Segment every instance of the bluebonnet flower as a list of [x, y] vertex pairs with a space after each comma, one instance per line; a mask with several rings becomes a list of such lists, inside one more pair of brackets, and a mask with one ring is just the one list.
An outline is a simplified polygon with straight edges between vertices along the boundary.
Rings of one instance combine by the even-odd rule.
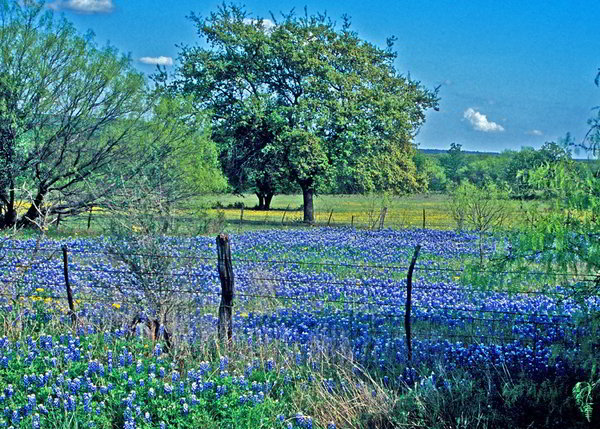
[[267, 371], [269, 372], [273, 370], [274, 368], [274, 361], [272, 359], [268, 359], [265, 366], [266, 370]]
[[40, 427], [40, 415], [36, 413], [36, 414], [33, 415], [32, 420], [32, 429], [39, 429]]

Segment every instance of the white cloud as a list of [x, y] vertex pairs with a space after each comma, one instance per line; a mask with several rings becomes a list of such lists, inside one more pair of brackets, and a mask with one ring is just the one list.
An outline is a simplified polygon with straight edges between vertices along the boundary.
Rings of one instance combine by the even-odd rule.
[[109, 13], [113, 11], [114, 7], [112, 0], [56, 0], [55, 2], [48, 4], [48, 7], [55, 10], [66, 9], [81, 13]]
[[[264, 31], [268, 32], [270, 31], [276, 26], [274, 22], [269, 19], [262, 19], [260, 22]], [[249, 18], [245, 18], [243, 21], [244, 24], [249, 25], [253, 25], [259, 22], [258, 20]]]
[[486, 132], [500, 132], [504, 131], [504, 127], [494, 122], [488, 120], [486, 115], [476, 111], [472, 108], [469, 108], [464, 112], [463, 117], [469, 121], [475, 130]]
[[154, 65], [158, 65], [169, 66], [173, 65], [173, 59], [170, 57], [164, 56], [161, 56], [157, 57], [143, 57], [139, 58], [139, 62], [146, 64]]
[[534, 129], [527, 132], [525, 133], [532, 136], [542, 136], [544, 134], [541, 130], [535, 129]]

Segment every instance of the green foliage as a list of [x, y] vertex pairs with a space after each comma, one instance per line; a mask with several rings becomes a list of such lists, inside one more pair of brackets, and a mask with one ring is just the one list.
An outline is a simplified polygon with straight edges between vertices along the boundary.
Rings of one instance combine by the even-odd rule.
[[[286, 15], [272, 27], [266, 28], [262, 19], [253, 17], [243, 8], [224, 5], [206, 19], [192, 16], [201, 37], [206, 39], [207, 47], [184, 48], [181, 54], [182, 61], [178, 85], [183, 91], [195, 94], [199, 103], [213, 112], [213, 130], [226, 166], [233, 167], [227, 176], [250, 177], [249, 171], [259, 169], [269, 176], [276, 188], [287, 182], [297, 182], [310, 198], [318, 187], [333, 178], [341, 179], [357, 191], [388, 190], [399, 192], [414, 190], [417, 186], [413, 162], [411, 139], [425, 118], [425, 110], [437, 105], [436, 93], [425, 89], [421, 84], [397, 73], [393, 65], [396, 55], [391, 51], [392, 39], [385, 50], [359, 39], [346, 18], [341, 29], [323, 15], [299, 17]], [[298, 153], [311, 154], [310, 165], [299, 163]], [[298, 143], [309, 145], [300, 151]]]
[[592, 421], [592, 416], [594, 408], [594, 401], [600, 390], [600, 378], [595, 379], [596, 373], [596, 366], [594, 365], [592, 369], [589, 381], [581, 382], [576, 383], [573, 389], [573, 396], [579, 409], [589, 423]]
[[428, 191], [439, 192], [445, 192], [449, 183], [445, 170], [442, 166], [438, 158], [431, 157], [421, 153], [417, 152], [414, 157], [414, 161], [418, 178], [423, 184], [422, 187]]
[[[119, 55], [116, 49], [108, 45], [101, 48], [94, 44], [91, 37], [78, 35], [72, 25], [63, 19], [56, 20], [42, 3], [11, 0], [0, 3], [0, 80], [0, 149], [3, 161], [0, 167], [0, 201], [4, 215], [0, 226], [12, 226], [18, 221], [23, 225], [40, 215], [42, 204], [49, 200], [56, 203], [47, 206], [50, 211], [66, 214], [85, 210], [91, 201], [100, 199], [109, 193], [113, 183], [106, 175], [105, 168], [109, 163], [117, 170], [135, 157], [129, 141], [147, 107], [143, 76], [134, 70], [129, 57]], [[16, 205], [19, 200], [29, 201], [31, 193], [31, 206], [21, 219], [17, 220]]]
[[446, 175], [450, 181], [457, 185], [460, 183], [459, 170], [464, 166], [466, 162], [464, 153], [462, 150], [462, 144], [452, 143], [451, 144], [450, 148], [444, 156], [440, 158], [440, 163], [444, 168]]
[[476, 232], [478, 235], [480, 259], [480, 265], [483, 265], [484, 258], [485, 237], [502, 226], [508, 214], [508, 203], [507, 205], [508, 194], [504, 191], [497, 188], [495, 184], [490, 183], [480, 188], [468, 182], [464, 182], [453, 190], [449, 204], [450, 212], [456, 223], [458, 229], [468, 228]]

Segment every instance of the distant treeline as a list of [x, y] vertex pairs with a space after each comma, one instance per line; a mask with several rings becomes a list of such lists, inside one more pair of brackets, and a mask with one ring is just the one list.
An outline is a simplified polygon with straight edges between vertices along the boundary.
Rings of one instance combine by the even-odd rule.
[[591, 173], [596, 177], [600, 171], [600, 162], [596, 160], [576, 160], [572, 158], [571, 151], [563, 145], [551, 142], [545, 144], [539, 149], [524, 146], [520, 151], [507, 150], [500, 153], [463, 151], [460, 144], [452, 143], [448, 150], [418, 150], [414, 159], [418, 174], [425, 176], [427, 190], [431, 192], [446, 192], [462, 182], [467, 181], [478, 186], [492, 183], [507, 190], [513, 198], [533, 199], [539, 195], [529, 179], [529, 173], [546, 164], [554, 164], [558, 162], [566, 162], [583, 177]]

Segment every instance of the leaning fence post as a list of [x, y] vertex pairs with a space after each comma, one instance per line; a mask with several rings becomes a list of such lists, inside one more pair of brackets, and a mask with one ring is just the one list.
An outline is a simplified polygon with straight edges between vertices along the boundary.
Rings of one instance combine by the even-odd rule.
[[281, 224], [284, 224], [284, 222], [288, 209], [289, 211], [290, 204], [288, 204], [288, 205], [284, 211], [284, 213], [282, 217]]
[[232, 313], [234, 290], [234, 275], [232, 265], [230, 243], [229, 238], [227, 234], [219, 234], [216, 238], [218, 257], [218, 268], [221, 285], [221, 300], [219, 308], [218, 334], [221, 341], [226, 339], [230, 342], [232, 341]]
[[67, 246], [63, 244], [62, 248], [63, 256], [63, 264], [64, 276], [67, 293], [67, 298], [70, 311], [70, 316], [74, 326], [76, 322], [76, 314], [74, 308], [72, 292], [69, 281], [68, 270], [68, 261]]
[[327, 224], [328, 228], [330, 225], [330, 224], [332, 217], [333, 213], [333, 209], [331, 209], [329, 216], [329, 218]]
[[87, 223], [87, 230], [89, 230], [90, 229], [92, 216], [93, 206], [90, 206], [89, 211], [89, 213]]
[[381, 209], [380, 218], [379, 230], [382, 230], [384, 226], [384, 223], [387, 212], [387, 207], [384, 207]]
[[405, 329], [406, 333], [407, 355], [408, 361], [412, 360], [411, 316], [412, 294], [412, 277], [414, 268], [421, 248], [419, 243], [415, 248], [414, 254], [410, 264], [407, 276], [407, 293], [405, 311]]

